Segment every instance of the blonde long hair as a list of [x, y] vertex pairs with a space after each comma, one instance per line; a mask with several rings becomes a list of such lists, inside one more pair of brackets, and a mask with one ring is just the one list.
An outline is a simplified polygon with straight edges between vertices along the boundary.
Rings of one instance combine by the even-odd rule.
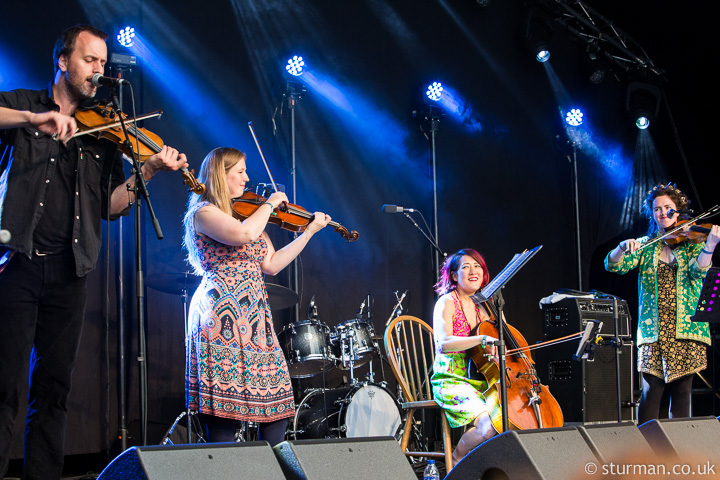
[[226, 175], [227, 171], [241, 161], [245, 160], [246, 156], [242, 151], [229, 147], [218, 147], [209, 152], [202, 162], [197, 180], [205, 185], [205, 190], [203, 194], [199, 195], [191, 192], [188, 199], [186, 212], [183, 220], [184, 228], [184, 246], [188, 253], [187, 260], [194, 269], [196, 274], [202, 274], [199, 253], [195, 241], [194, 217], [199, 204], [207, 202], [215, 206], [228, 215], [232, 215], [232, 204]]

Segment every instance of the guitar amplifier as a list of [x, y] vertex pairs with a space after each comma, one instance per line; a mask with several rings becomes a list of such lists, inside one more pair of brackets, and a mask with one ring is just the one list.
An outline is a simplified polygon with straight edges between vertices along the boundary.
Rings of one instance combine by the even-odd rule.
[[[610, 337], [614, 336], [613, 305], [613, 299], [597, 299], [570, 297], [551, 304], [542, 304], [542, 313], [543, 319], [542, 330], [545, 339], [554, 339], [583, 331], [588, 320], [598, 320], [604, 323], [600, 332], [601, 336]], [[626, 300], [618, 300], [618, 335], [623, 338], [628, 339], [632, 337], [631, 326], [631, 317]]]

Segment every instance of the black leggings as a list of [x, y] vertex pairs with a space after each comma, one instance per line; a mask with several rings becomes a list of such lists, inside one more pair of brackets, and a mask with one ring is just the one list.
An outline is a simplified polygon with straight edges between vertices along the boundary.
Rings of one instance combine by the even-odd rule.
[[[223, 442], [234, 442], [236, 430], [240, 427], [240, 422], [236, 420], [223, 418], [211, 415], [201, 414], [201, 420], [205, 423], [206, 429], [207, 441], [212, 443]], [[282, 419], [276, 421], [259, 423], [259, 431], [260, 439], [268, 442], [273, 447], [284, 440], [287, 426], [287, 419]]]
[[642, 377], [642, 382], [643, 386], [638, 415], [638, 423], [642, 424], [650, 420], [660, 418], [660, 412], [662, 396], [667, 385], [670, 395], [670, 417], [675, 418], [690, 417], [690, 404], [692, 383], [693, 375], [687, 375], [666, 384], [664, 379], [643, 372]]

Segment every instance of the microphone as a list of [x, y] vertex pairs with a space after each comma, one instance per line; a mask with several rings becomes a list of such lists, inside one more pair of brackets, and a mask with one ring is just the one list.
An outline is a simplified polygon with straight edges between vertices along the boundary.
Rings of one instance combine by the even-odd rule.
[[365, 299], [364, 298], [357, 313], [356, 318], [360, 319], [361, 317], [362, 319], [362, 314], [366, 305], [365, 303]]
[[3, 229], [1, 230], [0, 231], [0, 244], [6, 244], [10, 242], [11, 238], [11, 234], [8, 230], [4, 229]]
[[668, 210], [666, 214], [666, 217], [670, 219], [677, 213], [678, 213], [677, 211], [671, 208], [671, 209]]
[[382, 208], [384, 213], [397, 213], [410, 212], [414, 212], [417, 210], [410, 208], [405, 208], [400, 206], [384, 204]]
[[129, 83], [126, 79], [104, 76], [98, 73], [97, 73], [92, 76], [91, 82], [96, 86], [108, 86], [112, 87], [120, 85], [129, 85]]

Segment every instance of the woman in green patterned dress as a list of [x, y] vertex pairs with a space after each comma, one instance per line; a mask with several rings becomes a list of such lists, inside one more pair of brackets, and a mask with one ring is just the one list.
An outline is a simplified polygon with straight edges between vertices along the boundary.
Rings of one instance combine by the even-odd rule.
[[468, 378], [469, 349], [482, 344], [490, 355], [496, 355], [495, 338], [483, 335], [470, 335], [480, 322], [490, 319], [490, 313], [484, 305], [476, 305], [470, 298], [490, 281], [484, 258], [474, 249], [462, 249], [448, 258], [442, 268], [440, 279], [434, 288], [440, 296], [435, 305], [433, 323], [436, 355], [431, 382], [435, 400], [444, 410], [451, 428], [466, 426], [466, 430], [453, 453], [454, 464], [460, 460], [475, 447], [496, 434], [482, 393], [488, 388], [486, 382]]
[[641, 238], [624, 240], [605, 258], [605, 267], [608, 271], [624, 274], [635, 268], [639, 268], [639, 310], [637, 335], [638, 353], [638, 370], [642, 375], [642, 391], [638, 419], [641, 424], [660, 417], [660, 401], [665, 388], [669, 389], [671, 400], [670, 413], [671, 419], [690, 416], [690, 397], [693, 375], [707, 367], [706, 345], [711, 345], [708, 323], [691, 322], [705, 276], [711, 265], [712, 254], [720, 238], [720, 227], [714, 225], [705, 243], [695, 244], [684, 242], [672, 247], [661, 241], [641, 250], [641, 245], [657, 233], [674, 226], [689, 204], [688, 197], [673, 184], [659, 184], [649, 191], [643, 205], [643, 213], [648, 217], [650, 224], [648, 235]]

